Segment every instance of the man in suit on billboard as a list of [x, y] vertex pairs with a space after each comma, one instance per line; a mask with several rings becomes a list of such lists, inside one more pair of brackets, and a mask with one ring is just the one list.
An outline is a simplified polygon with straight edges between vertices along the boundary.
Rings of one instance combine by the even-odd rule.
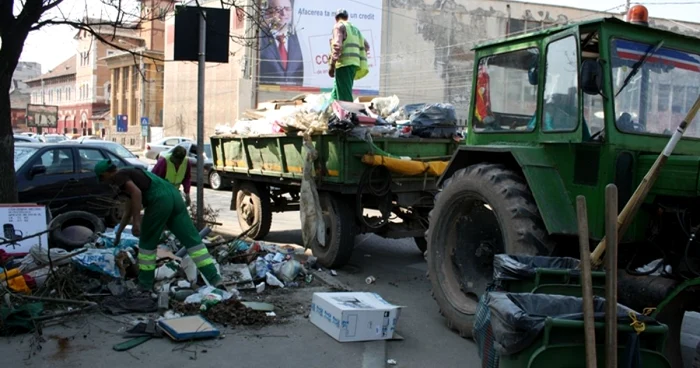
[[296, 33], [292, 27], [294, 10], [292, 0], [269, 0], [264, 20], [267, 27], [261, 30], [259, 42], [260, 52], [260, 67], [259, 72], [260, 84], [302, 86], [304, 74], [301, 47]]

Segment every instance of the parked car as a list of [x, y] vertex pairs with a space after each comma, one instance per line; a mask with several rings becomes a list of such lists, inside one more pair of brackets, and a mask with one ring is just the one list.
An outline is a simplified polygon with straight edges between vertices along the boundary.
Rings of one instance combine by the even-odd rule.
[[15, 145], [14, 159], [19, 199], [20, 203], [36, 203], [48, 206], [53, 216], [70, 211], [78, 210], [92, 213], [104, 219], [108, 226], [116, 225], [121, 217], [120, 196], [110, 185], [99, 182], [94, 171], [95, 164], [104, 159], [111, 159], [119, 168], [131, 166], [127, 161], [114, 153], [100, 146], [68, 144], [64, 143], [54, 144], [19, 143]]
[[75, 141], [81, 142], [91, 140], [102, 140], [102, 138], [98, 136], [90, 135], [86, 135], [88, 136], [82, 136], [74, 138]]
[[144, 151], [144, 156], [149, 159], [153, 159], [157, 158], [158, 154], [175, 146], [181, 143], [185, 142], [189, 142], [193, 143], [195, 142], [191, 139], [183, 137], [166, 137], [154, 142], [147, 143], [146, 147]]
[[68, 140], [68, 139], [69, 138], [64, 135], [60, 134], [48, 134], [40, 136], [43, 138], [41, 140], [46, 143], [59, 143]]
[[[230, 188], [230, 184], [226, 183], [223, 183], [221, 178], [217, 171], [213, 169], [213, 164], [211, 148], [211, 144], [205, 143], [204, 146], [204, 153], [205, 157], [204, 162], [204, 169], [203, 173], [204, 177], [203, 183], [210, 186], [212, 189], [219, 190]], [[177, 145], [182, 146], [188, 151], [188, 159], [192, 173], [191, 179], [193, 183], [197, 183], [196, 171], [197, 167], [197, 147], [196, 143], [190, 142], [184, 142]], [[156, 158], [163, 156], [171, 152], [175, 148], [173, 147], [160, 153]]]
[[29, 143], [41, 143], [39, 140], [32, 137], [28, 135], [22, 134], [14, 134], [13, 136], [15, 144], [16, 143], [22, 142]]
[[90, 139], [81, 141], [75, 140], [66, 141], [65, 143], [76, 144], [80, 144], [94, 146], [98, 146], [106, 149], [114, 153], [127, 161], [131, 166], [136, 167], [142, 168], [146, 170], [149, 168], [149, 164], [141, 160], [140, 160], [139, 156], [134, 154], [122, 145], [118, 143], [109, 141], [99, 140], [88, 140]]

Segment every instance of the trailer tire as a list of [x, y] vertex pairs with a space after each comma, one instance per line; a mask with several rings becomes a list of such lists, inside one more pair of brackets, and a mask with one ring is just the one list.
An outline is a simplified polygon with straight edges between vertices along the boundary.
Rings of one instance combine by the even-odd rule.
[[262, 185], [257, 185], [251, 182], [241, 182], [234, 190], [236, 201], [236, 211], [240, 228], [242, 232], [247, 230], [255, 224], [255, 228], [250, 231], [247, 236], [252, 239], [259, 240], [263, 238], [269, 233], [272, 221], [272, 212], [269, 192], [266, 186]]
[[524, 179], [518, 174], [502, 165], [494, 164], [476, 164], [456, 172], [445, 183], [441, 192], [437, 195], [434, 207], [430, 214], [429, 227], [426, 236], [428, 243], [428, 270], [433, 296], [439, 306], [441, 314], [446, 318], [448, 327], [456, 331], [463, 337], [472, 337], [472, 331], [478, 299], [492, 280], [493, 268], [493, 256], [498, 253], [540, 255], [550, 254], [553, 248], [533, 197]]
[[341, 196], [328, 193], [320, 193], [320, 199], [323, 216], [326, 227], [326, 244], [322, 245], [317, 242], [312, 243], [312, 250], [319, 264], [327, 268], [338, 268], [347, 264], [351, 257], [354, 246], [355, 231], [354, 226], [355, 217], [353, 207], [346, 201]]
[[98, 233], [105, 232], [105, 226], [102, 220], [95, 215], [91, 213], [83, 211], [71, 211], [62, 214], [52, 219], [48, 227], [53, 229], [49, 234], [49, 240], [53, 247], [68, 250], [68, 251], [83, 247], [86, 244], [96, 239]]

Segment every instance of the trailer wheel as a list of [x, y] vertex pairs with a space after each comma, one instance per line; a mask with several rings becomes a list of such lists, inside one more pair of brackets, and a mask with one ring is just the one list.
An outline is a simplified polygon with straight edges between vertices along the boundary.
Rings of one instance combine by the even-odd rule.
[[316, 242], [312, 245], [313, 254], [317, 257], [318, 263], [327, 268], [336, 268], [344, 266], [350, 260], [354, 246], [354, 223], [355, 217], [353, 207], [340, 196], [327, 193], [320, 193], [320, 199], [323, 216], [326, 227], [326, 244], [322, 245]]
[[248, 237], [257, 240], [264, 238], [269, 232], [272, 221], [272, 213], [269, 193], [266, 186], [259, 186], [250, 182], [244, 182], [234, 189], [236, 198], [236, 211], [240, 228], [242, 232], [247, 230], [255, 224], [255, 228], [248, 233]]
[[491, 164], [477, 164], [458, 171], [446, 181], [442, 191], [437, 196], [434, 208], [430, 214], [429, 229], [426, 236], [428, 243], [428, 273], [431, 283], [433, 295], [450, 328], [456, 330], [462, 337], [471, 337], [478, 299], [492, 280], [493, 269], [492, 264], [494, 255], [499, 253], [537, 255], [548, 255], [553, 247], [550, 242], [533, 197], [524, 180], [521, 176], [501, 165]]

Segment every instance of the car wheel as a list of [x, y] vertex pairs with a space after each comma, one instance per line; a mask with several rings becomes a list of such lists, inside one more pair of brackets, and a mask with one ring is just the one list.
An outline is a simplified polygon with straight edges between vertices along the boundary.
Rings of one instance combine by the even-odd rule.
[[209, 175], [209, 184], [212, 189], [217, 190], [221, 190], [222, 188], [222, 180], [220, 176], [217, 171], [213, 170], [212, 170]]

